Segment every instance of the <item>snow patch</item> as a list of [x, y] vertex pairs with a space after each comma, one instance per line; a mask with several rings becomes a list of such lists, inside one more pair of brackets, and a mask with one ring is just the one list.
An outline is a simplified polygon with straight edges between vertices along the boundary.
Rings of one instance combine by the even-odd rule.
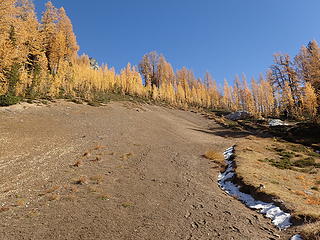
[[254, 209], [265, 215], [268, 218], [272, 219], [273, 224], [277, 226], [280, 230], [289, 228], [292, 224], [290, 221], [291, 215], [283, 211], [278, 207], [272, 203], [265, 202], [256, 200], [249, 194], [244, 193], [240, 191], [240, 187], [232, 182], [233, 179], [236, 174], [235, 172], [234, 165], [233, 157], [234, 153], [234, 147], [229, 147], [224, 153], [224, 157], [227, 163], [227, 168], [224, 172], [219, 174], [218, 179], [218, 183], [221, 189], [230, 195], [236, 198], [242, 202], [247, 206], [252, 209]]
[[270, 126], [282, 126], [289, 125], [283, 121], [279, 119], [271, 119], [271, 121], [270, 119], [268, 123], [269, 125]]
[[303, 238], [299, 235], [295, 235], [289, 240], [303, 240]]

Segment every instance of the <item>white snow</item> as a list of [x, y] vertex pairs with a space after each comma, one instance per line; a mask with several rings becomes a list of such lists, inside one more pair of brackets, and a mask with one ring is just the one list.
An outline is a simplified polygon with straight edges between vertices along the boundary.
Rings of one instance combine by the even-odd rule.
[[247, 206], [252, 209], [258, 210], [261, 213], [272, 220], [273, 224], [277, 226], [280, 229], [285, 229], [289, 228], [292, 224], [290, 221], [291, 215], [283, 211], [278, 207], [272, 203], [265, 202], [256, 200], [249, 194], [244, 193], [240, 191], [240, 187], [232, 182], [233, 178], [236, 174], [234, 168], [234, 162], [232, 158], [234, 153], [234, 147], [229, 147], [224, 153], [224, 157], [227, 163], [227, 168], [225, 172], [219, 174], [218, 179], [218, 183], [221, 189], [222, 189], [230, 195], [236, 198], [242, 202]]
[[268, 123], [269, 125], [270, 126], [280, 126], [289, 125], [283, 121], [279, 119], [271, 119], [271, 121], [270, 119]]
[[303, 238], [299, 235], [295, 235], [289, 240], [303, 240]]

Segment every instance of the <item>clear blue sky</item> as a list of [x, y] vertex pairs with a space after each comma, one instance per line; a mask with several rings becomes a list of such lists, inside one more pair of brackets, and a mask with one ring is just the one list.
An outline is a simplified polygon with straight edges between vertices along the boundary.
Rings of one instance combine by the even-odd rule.
[[[72, 0], [52, 0], [53, 4], [57, 7], [63, 6], [66, 10], [73, 23], [78, 42], [81, 48], [80, 53], [86, 53], [99, 61], [115, 67], [117, 71], [129, 62], [136, 65], [144, 54], [153, 50], [163, 54], [175, 69], [185, 66], [192, 69], [198, 77], [202, 77], [206, 71], [211, 72], [214, 77], [220, 84], [225, 76], [232, 83], [235, 74], [245, 73], [248, 77], [257, 76], [271, 65], [273, 53], [280, 52], [295, 55], [302, 45], [313, 39], [320, 40], [320, 0], [314, 0]], [[34, 0], [38, 11], [43, 12], [45, 0]]]

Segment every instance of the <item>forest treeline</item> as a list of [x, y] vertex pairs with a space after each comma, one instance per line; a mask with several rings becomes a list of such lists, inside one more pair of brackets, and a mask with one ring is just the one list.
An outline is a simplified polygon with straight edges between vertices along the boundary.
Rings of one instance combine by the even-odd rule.
[[225, 79], [223, 89], [218, 89], [217, 84], [209, 73], [205, 73], [203, 79], [194, 77], [193, 71], [185, 67], [175, 71], [165, 57], [154, 52], [144, 55], [137, 67], [128, 65], [118, 73], [114, 69], [107, 66], [98, 66], [94, 61], [86, 55], [78, 56], [79, 49], [71, 21], [63, 8], [58, 9], [50, 2], [46, 3], [46, 8], [40, 20], [38, 20], [32, 0], [1, 0], [0, 7], [0, 100], [7, 101], [18, 98], [79, 98], [91, 101], [101, 94], [116, 93], [165, 102], [172, 105], [184, 108], [195, 107], [233, 111], [242, 110], [248, 111], [257, 117], [277, 117], [284, 114], [289, 117], [297, 119], [317, 121], [320, 103], [320, 49], [316, 41], [311, 41], [307, 46], [303, 46], [298, 54], [293, 58], [286, 54], [274, 54], [274, 62], [266, 74], [248, 81], [244, 75], [236, 77], [232, 86]]

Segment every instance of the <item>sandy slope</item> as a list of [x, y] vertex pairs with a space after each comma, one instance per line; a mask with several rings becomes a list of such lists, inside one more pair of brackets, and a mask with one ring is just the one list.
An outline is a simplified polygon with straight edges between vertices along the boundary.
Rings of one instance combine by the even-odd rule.
[[[63, 102], [59, 102], [45, 106], [0, 110], [0, 169], [1, 173], [0, 186], [0, 204], [4, 206], [0, 211], [0, 239], [10, 240], [29, 239], [194, 239], [278, 239], [277, 235], [282, 234], [275, 229], [269, 221], [219, 190], [216, 182], [219, 168], [200, 156], [210, 148], [221, 152], [234, 143], [235, 139], [206, 133], [206, 129], [219, 128], [215, 123], [193, 113], [146, 105], [140, 106], [130, 103], [114, 103], [99, 108]], [[81, 176], [85, 176], [85, 184], [81, 185], [75, 183]], [[71, 167], [78, 159], [83, 163], [80, 167]]]

